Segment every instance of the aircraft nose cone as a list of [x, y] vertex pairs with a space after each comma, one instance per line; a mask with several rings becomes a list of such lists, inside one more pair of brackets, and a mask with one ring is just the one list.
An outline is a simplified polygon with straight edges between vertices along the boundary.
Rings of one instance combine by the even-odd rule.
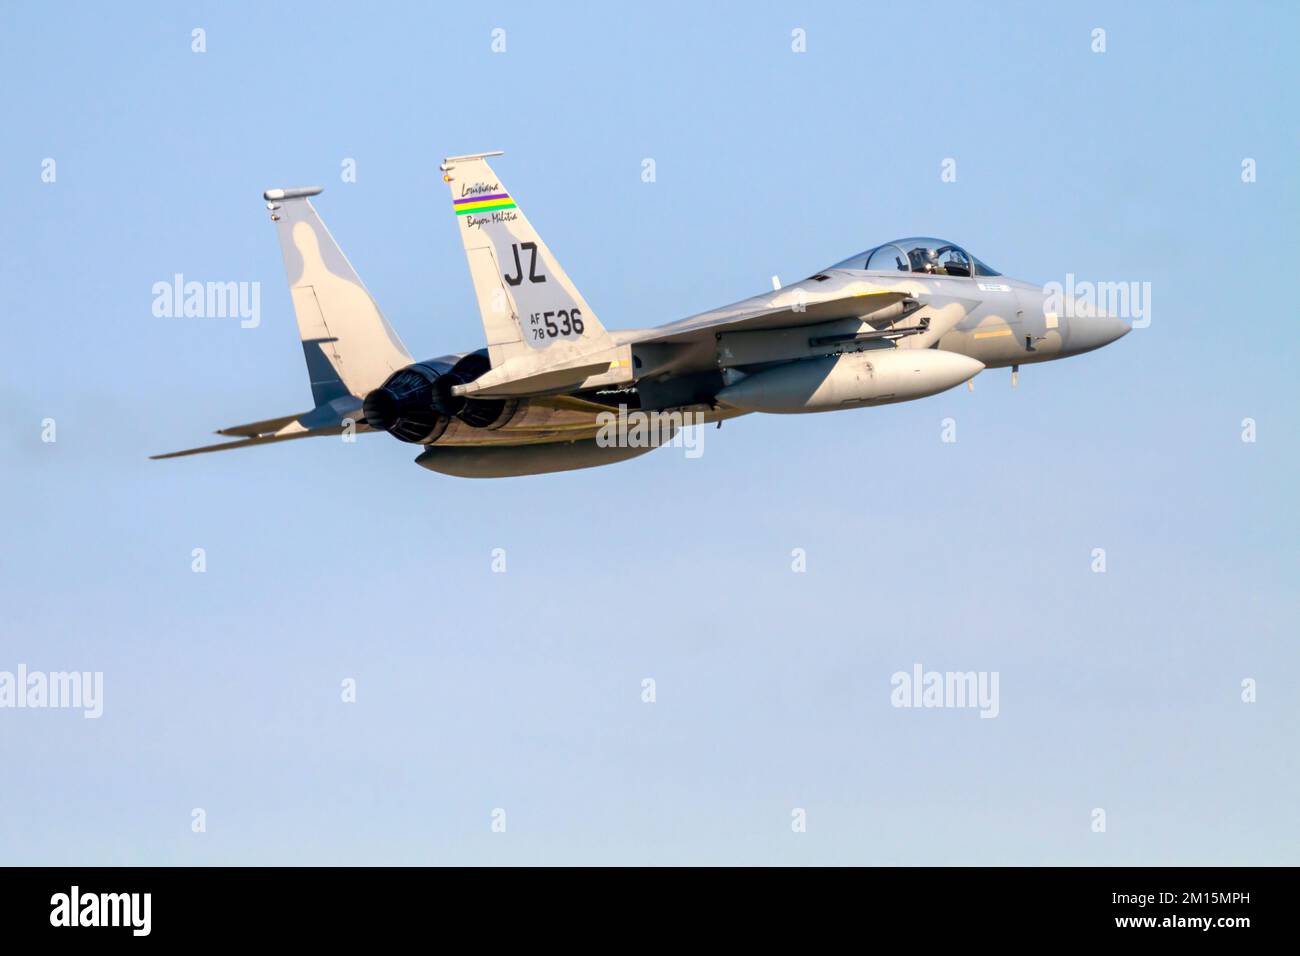
[[1127, 334], [1131, 329], [1128, 323], [1121, 319], [1111, 316], [1076, 316], [1069, 319], [1069, 351], [1076, 354], [1093, 350], [1112, 343]]

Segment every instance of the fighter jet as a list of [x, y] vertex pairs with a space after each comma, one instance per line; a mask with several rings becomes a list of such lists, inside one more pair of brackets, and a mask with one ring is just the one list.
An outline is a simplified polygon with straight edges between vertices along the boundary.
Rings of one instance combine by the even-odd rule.
[[1130, 329], [1119, 317], [1064, 309], [1038, 286], [1004, 276], [955, 243], [929, 237], [885, 242], [782, 288], [651, 329], [608, 331], [487, 161], [501, 152], [449, 157], [440, 165], [468, 262], [487, 347], [415, 362], [309, 201], [320, 187], [270, 189], [263, 196], [280, 242], [315, 405], [307, 411], [218, 430], [237, 440], [156, 456], [166, 458], [311, 437], [374, 431], [423, 447], [415, 463], [446, 475], [483, 478], [531, 475], [611, 464], [646, 453], [664, 442], [610, 441], [605, 428], [612, 415], [679, 415], [679, 421], [709, 424], [756, 412], [782, 414], [836, 411], [915, 400], [958, 386], [987, 368], [1018, 367], [1089, 352], [1116, 340]]

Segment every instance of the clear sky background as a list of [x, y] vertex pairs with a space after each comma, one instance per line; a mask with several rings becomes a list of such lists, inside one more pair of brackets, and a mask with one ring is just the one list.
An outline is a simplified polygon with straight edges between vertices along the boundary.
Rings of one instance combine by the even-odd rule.
[[[0, 709], [0, 864], [488, 863], [1243, 864], [1300, 862], [1297, 667], [1297, 243], [1300, 17], [1294, 4], [704, 4], [432, 6], [202, 3], [120, 5], [8, 3], [0, 7], [0, 287], [6, 359], [0, 382], [0, 669], [103, 671], [105, 714]], [[418, 449], [382, 435], [314, 440], [165, 462], [147, 455], [205, 443], [214, 428], [307, 410], [311, 403], [278, 247], [259, 195], [268, 186], [324, 184], [317, 208], [416, 357], [479, 348], [483, 335], [438, 163], [444, 155], [503, 148], [495, 167], [608, 328], [654, 325], [748, 296], [898, 235], [942, 235], [1018, 279], [1151, 282], [1151, 324], [1101, 352], [1025, 369], [1014, 392], [1006, 369], [922, 402], [829, 415], [747, 417], [706, 433], [700, 459], [670, 449], [605, 469], [488, 483], [447, 478], [413, 465]], [[1000, 715], [890, 707], [890, 675], [914, 666], [1000, 673]], [[261, 282], [262, 321], [154, 318], [151, 286], [180, 272], [192, 280]], [[192, 28], [206, 29], [207, 53], [191, 53]], [[192, 808], [207, 811], [207, 833], [191, 833]], [[958, 441], [940, 442], [942, 419], [955, 418]], [[339, 701], [345, 678], [357, 680], [357, 703]], [[957, 182], [940, 182], [943, 159], [957, 160]], [[57, 421], [57, 443], [41, 442], [42, 419]], [[490, 832], [493, 808], [506, 810], [507, 832]], [[41, 182], [42, 159], [56, 159], [57, 182]], [[1256, 160], [1258, 182], [1242, 183], [1242, 159]], [[791, 52], [793, 29], [806, 29], [807, 53]]]

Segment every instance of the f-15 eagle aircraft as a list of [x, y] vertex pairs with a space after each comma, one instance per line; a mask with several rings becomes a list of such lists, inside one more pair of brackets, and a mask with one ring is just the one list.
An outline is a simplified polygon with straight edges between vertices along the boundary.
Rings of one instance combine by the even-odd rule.
[[913, 400], [955, 387], [989, 367], [1020, 366], [1084, 353], [1114, 341], [1128, 331], [1128, 324], [1109, 315], [1065, 315], [1039, 287], [1003, 276], [954, 243], [932, 238], [903, 239], [880, 245], [831, 266], [798, 283], [653, 329], [607, 330], [487, 162], [496, 152], [446, 158], [440, 168], [448, 185], [485, 331], [487, 347], [415, 363], [311, 205], [318, 187], [273, 189], [263, 194], [279, 237], [315, 406], [304, 412], [218, 430], [236, 440], [154, 457], [166, 458], [345, 432], [380, 431], [425, 448], [415, 462], [436, 472], [465, 477], [506, 477], [570, 470], [623, 461], [655, 448], [600, 441], [601, 422], [614, 410], [692, 413], [695, 422], [717, 422], [756, 411], [781, 414], [832, 411]]

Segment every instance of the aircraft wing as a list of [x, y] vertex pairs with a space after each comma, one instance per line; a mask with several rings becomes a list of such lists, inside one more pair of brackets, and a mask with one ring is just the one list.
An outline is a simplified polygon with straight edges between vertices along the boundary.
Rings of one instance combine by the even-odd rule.
[[894, 339], [901, 348], [929, 348], [979, 305], [980, 299], [936, 295], [933, 288], [915, 279], [868, 280], [837, 270], [816, 275], [800, 283], [662, 326], [631, 333], [624, 341], [646, 350], [663, 346], [653, 374], [683, 374], [715, 367], [721, 350], [739, 352], [744, 345], [776, 335], [794, 335], [807, 340], [802, 347], [812, 350], [875, 339]]
[[637, 341], [669, 344], [689, 341], [702, 332], [713, 334], [744, 331], [754, 331], [815, 325], [842, 319], [859, 318], [869, 319], [871, 315], [914, 298], [910, 292], [902, 290], [869, 289], [848, 291], [843, 294], [815, 300], [796, 289], [777, 293], [772, 296], [760, 296], [650, 330], [653, 334]]

